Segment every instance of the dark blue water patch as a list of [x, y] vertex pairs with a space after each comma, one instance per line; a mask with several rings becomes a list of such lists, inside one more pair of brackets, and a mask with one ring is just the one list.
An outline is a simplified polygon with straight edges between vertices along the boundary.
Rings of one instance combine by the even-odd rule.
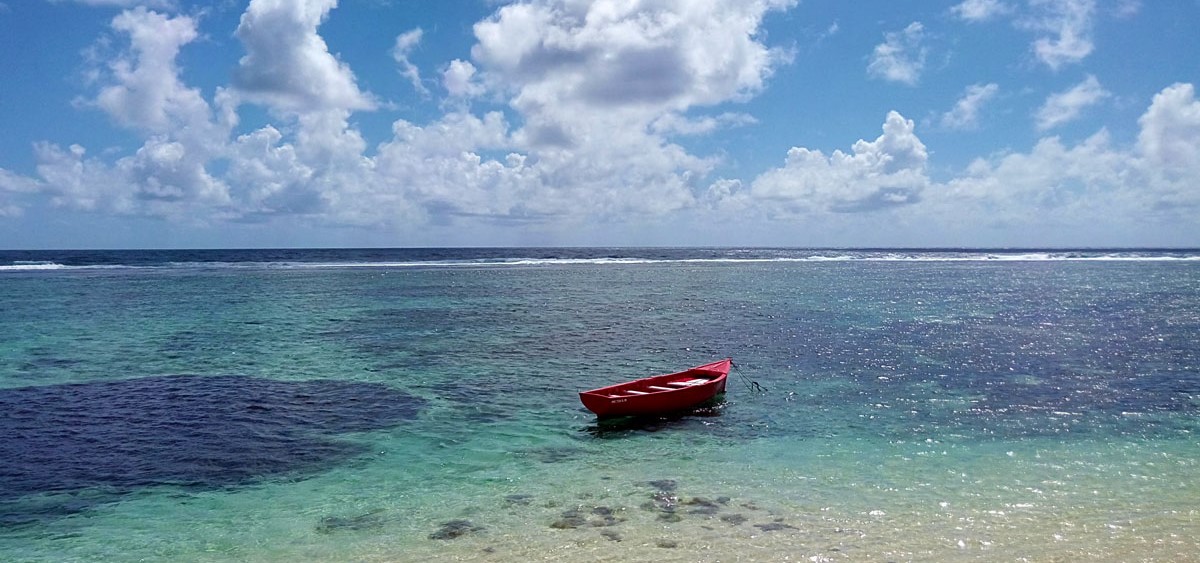
[[123, 380], [17, 388], [0, 391], [0, 527], [10, 527], [58, 518], [102, 503], [115, 501], [148, 487], [175, 486], [191, 490], [207, 490], [250, 484], [271, 476], [305, 476], [323, 471], [365, 453], [365, 446], [335, 438], [341, 434], [392, 427], [419, 415], [425, 401], [380, 384], [325, 380], [293, 382], [241, 376], [157, 376]]

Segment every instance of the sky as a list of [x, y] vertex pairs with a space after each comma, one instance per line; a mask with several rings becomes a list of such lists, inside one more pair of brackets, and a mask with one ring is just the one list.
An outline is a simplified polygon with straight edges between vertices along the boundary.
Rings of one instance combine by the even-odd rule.
[[1200, 0], [513, 0], [0, 0], [0, 248], [111, 248], [545, 246], [1033, 247], [1200, 247]]

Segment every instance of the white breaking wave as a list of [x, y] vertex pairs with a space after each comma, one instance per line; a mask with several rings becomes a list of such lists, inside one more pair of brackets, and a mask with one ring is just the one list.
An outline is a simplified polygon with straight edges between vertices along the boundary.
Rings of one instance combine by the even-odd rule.
[[47, 261], [18, 261], [8, 265], [0, 265], [0, 272], [68, 270], [123, 269], [202, 269], [206, 270], [245, 269], [423, 268], [493, 268], [592, 265], [598, 266], [656, 264], [746, 264], [854, 262], [1175, 262], [1200, 262], [1200, 255], [1193, 252], [1095, 252], [1077, 251], [1055, 252], [1051, 251], [1025, 252], [919, 252], [861, 252], [845, 251], [782, 256], [623, 257], [568, 258], [530, 258], [526, 257], [430, 260], [346, 262], [269, 261], [221, 262], [170, 262], [152, 265], [122, 265], [118, 264], [68, 265]]
[[9, 271], [24, 271], [47, 270], [56, 270], [69, 268], [61, 264], [50, 262], [22, 262], [18, 261], [10, 265], [0, 265], [0, 271], [8, 270]]
[[1131, 255], [1121, 254], [1109, 254], [1090, 256], [1077, 256], [1048, 253], [949, 255], [944, 256], [892, 254], [868, 256], [849, 254], [790, 257], [741, 258], [729, 257], [677, 258], [641, 258], [637, 257], [619, 258], [527, 258], [427, 261], [337, 262], [314, 263], [304, 262], [272, 263], [268, 265], [257, 262], [258, 267], [292, 268], [296, 269], [313, 268], [472, 268], [573, 265], [601, 265], [678, 264], [684, 263], [707, 264], [727, 263], [733, 264], [845, 262], [1079, 262], [1094, 261], [1121, 262], [1125, 261], [1153, 262], [1200, 261], [1200, 256]]
[[[577, 259], [543, 258], [514, 258], [508, 259], [453, 260], [433, 261], [369, 262], [347, 262], [311, 263], [305, 262], [279, 263], [279, 267], [308, 268], [376, 268], [395, 267], [399, 268], [412, 267], [488, 267], [562, 265], [602, 264], [639, 264], [663, 262], [679, 262], [691, 260], [652, 259], [642, 258], [583, 258]], [[695, 260], [699, 261], [713, 261], [711, 260]]]
[[80, 265], [68, 265], [52, 262], [22, 262], [18, 261], [8, 265], [0, 265], [0, 272], [9, 271], [41, 271], [64, 270], [126, 269], [137, 268], [134, 266], [130, 266], [114, 264]]

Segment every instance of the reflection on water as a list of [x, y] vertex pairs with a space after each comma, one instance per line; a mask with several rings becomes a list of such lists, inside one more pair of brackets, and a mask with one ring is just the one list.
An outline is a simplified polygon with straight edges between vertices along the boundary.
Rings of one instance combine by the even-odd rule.
[[713, 423], [712, 419], [720, 418], [726, 405], [723, 393], [701, 405], [682, 411], [651, 416], [629, 416], [594, 419], [593, 423], [584, 428], [585, 432], [599, 439], [614, 439], [626, 437], [640, 433], [650, 433], [673, 429], [684, 430], [700, 425]]

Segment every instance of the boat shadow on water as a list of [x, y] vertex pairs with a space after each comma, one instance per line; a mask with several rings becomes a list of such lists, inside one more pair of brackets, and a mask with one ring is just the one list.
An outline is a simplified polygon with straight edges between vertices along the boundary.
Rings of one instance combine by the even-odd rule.
[[683, 430], [700, 429], [712, 423], [712, 419], [720, 418], [727, 403], [722, 394], [698, 406], [689, 409], [649, 416], [629, 416], [596, 418], [582, 430], [592, 437], [600, 439], [619, 439], [646, 433], [652, 433], [669, 430]]

